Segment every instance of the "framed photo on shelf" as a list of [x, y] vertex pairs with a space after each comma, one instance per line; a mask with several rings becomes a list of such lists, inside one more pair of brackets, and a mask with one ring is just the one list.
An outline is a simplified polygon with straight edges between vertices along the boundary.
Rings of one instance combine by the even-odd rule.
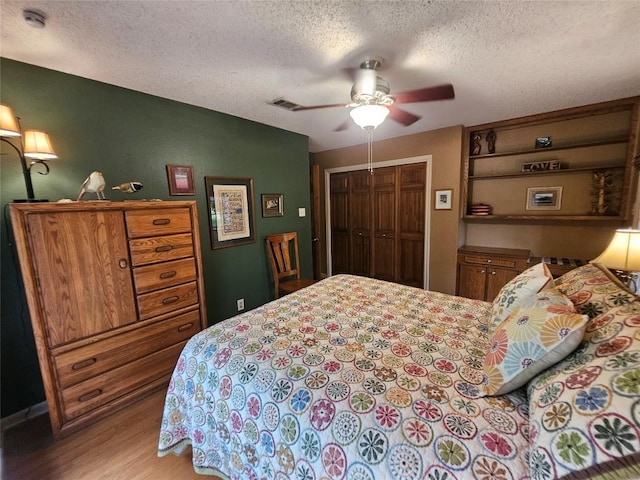
[[435, 210], [452, 210], [452, 199], [453, 189], [447, 189], [445, 190], [435, 190]]
[[560, 210], [561, 206], [562, 192], [562, 186], [556, 187], [531, 187], [527, 189], [527, 197], [526, 210]]
[[283, 209], [283, 194], [261, 194], [262, 212], [262, 217], [273, 217], [284, 216]]
[[211, 244], [213, 250], [252, 243], [256, 241], [253, 187], [253, 178], [218, 177], [205, 176], [205, 184], [209, 216]]
[[173, 196], [186, 195], [195, 195], [195, 187], [193, 170], [193, 166], [173, 165], [166, 165], [169, 189], [169, 194]]

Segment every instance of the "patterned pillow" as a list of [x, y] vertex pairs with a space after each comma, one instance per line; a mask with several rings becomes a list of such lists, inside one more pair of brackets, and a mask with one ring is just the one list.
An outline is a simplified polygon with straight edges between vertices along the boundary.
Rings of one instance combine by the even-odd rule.
[[482, 388], [486, 395], [500, 395], [510, 392], [526, 383], [536, 375], [569, 355], [580, 344], [588, 320], [587, 316], [576, 313], [574, 306], [570, 299], [553, 287], [540, 292], [515, 309], [494, 331], [490, 339], [484, 365], [485, 382]]
[[531, 267], [520, 274], [507, 283], [500, 291], [493, 302], [489, 326], [492, 332], [501, 322], [505, 320], [514, 309], [526, 301], [545, 288], [554, 286], [553, 277], [545, 263], [540, 263]]
[[582, 343], [573, 353], [530, 381], [528, 387], [530, 430], [530, 445], [529, 462], [532, 479], [542, 480], [579, 478], [640, 479], [640, 428], [640, 299], [624, 289], [605, 271], [594, 265], [586, 265], [573, 270], [562, 277], [557, 288], [570, 297], [578, 312], [589, 316]]

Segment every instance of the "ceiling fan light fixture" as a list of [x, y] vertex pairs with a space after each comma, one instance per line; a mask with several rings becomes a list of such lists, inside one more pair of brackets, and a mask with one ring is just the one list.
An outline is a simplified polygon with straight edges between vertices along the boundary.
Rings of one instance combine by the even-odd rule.
[[350, 111], [350, 116], [357, 125], [364, 129], [374, 129], [384, 122], [389, 113], [389, 109], [383, 105], [371, 104], [369, 105], [361, 105], [354, 108]]

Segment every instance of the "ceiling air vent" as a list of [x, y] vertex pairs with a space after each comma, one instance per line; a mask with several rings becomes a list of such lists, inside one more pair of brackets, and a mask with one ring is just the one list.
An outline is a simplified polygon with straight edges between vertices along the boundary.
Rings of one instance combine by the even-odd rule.
[[270, 103], [272, 105], [280, 107], [290, 111], [294, 111], [300, 108], [302, 106], [284, 99], [280, 98]]

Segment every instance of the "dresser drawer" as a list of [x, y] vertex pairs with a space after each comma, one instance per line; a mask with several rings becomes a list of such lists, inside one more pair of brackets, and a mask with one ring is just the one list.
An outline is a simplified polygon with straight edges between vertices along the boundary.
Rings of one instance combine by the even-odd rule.
[[464, 262], [473, 264], [490, 265], [502, 267], [506, 267], [515, 268], [517, 264], [517, 260], [514, 258], [505, 258], [495, 257], [481, 256], [465, 255], [463, 259]]
[[181, 352], [185, 342], [177, 344], [144, 357], [65, 389], [61, 393], [63, 405], [64, 416], [67, 421], [79, 416], [135, 390], [165, 375], [170, 375]]
[[174, 344], [188, 339], [200, 330], [200, 310], [194, 310], [166, 320], [85, 346], [53, 357], [59, 383], [63, 389], [92, 377], [123, 365]]
[[188, 208], [168, 208], [166, 209], [158, 209], [130, 210], [125, 212], [128, 236], [131, 237], [143, 237], [188, 232], [192, 230], [190, 211]]
[[194, 255], [192, 239], [192, 234], [182, 234], [135, 239], [129, 241], [129, 245], [132, 261], [132, 265], [135, 266], [166, 261], [195, 256]]
[[139, 295], [137, 299], [139, 315], [140, 320], [144, 320], [182, 308], [198, 304], [198, 294], [196, 282], [190, 282], [190, 283], [169, 288], [145, 294]]
[[185, 259], [143, 266], [134, 269], [134, 278], [136, 290], [138, 294], [144, 293], [185, 283], [196, 280], [196, 267], [194, 258], [187, 258]]

